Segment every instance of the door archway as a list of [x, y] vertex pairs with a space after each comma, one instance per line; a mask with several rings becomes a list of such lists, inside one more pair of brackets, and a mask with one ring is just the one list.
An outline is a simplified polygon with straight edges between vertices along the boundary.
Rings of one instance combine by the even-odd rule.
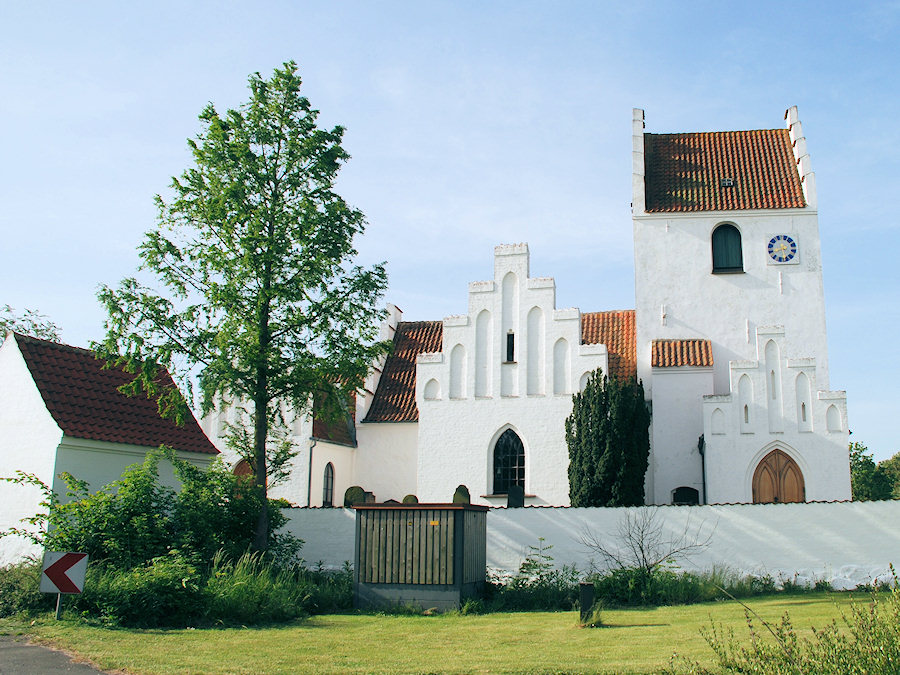
[[805, 485], [802, 473], [796, 462], [782, 450], [775, 449], [764, 457], [760, 462], [755, 471], [752, 484], [753, 503], [805, 502]]

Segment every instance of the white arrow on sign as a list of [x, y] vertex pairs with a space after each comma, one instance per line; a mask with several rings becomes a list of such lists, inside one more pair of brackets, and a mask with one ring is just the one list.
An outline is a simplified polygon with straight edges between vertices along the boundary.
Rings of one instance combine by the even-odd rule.
[[43, 559], [40, 591], [46, 593], [73, 594], [81, 593], [84, 585], [88, 557], [87, 553], [57, 552], [45, 552]]

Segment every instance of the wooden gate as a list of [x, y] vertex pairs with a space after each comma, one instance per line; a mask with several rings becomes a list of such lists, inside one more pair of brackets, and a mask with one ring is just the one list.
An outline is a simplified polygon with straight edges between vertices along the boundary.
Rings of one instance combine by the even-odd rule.
[[805, 502], [805, 486], [803, 476], [796, 462], [781, 450], [775, 449], [763, 458], [755, 471], [752, 485], [753, 503]]

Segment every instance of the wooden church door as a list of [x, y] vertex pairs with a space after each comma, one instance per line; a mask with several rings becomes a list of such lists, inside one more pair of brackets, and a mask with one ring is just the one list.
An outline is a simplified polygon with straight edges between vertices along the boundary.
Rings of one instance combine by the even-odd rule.
[[805, 487], [802, 474], [796, 462], [781, 450], [775, 449], [763, 458], [755, 471], [752, 485], [753, 503], [805, 502]]

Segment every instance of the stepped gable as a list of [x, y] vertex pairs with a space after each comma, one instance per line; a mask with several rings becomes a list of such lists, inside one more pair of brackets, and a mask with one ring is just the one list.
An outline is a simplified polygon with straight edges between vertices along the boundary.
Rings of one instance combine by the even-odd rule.
[[713, 367], [713, 360], [710, 341], [703, 339], [669, 339], [667, 340], [652, 340], [651, 367], [678, 367], [682, 366]]
[[[134, 377], [118, 368], [103, 369], [105, 362], [97, 358], [92, 351], [13, 333], [13, 335], [48, 411], [66, 436], [85, 439], [157, 448], [164, 444], [177, 450], [214, 455], [220, 453], [203, 432], [193, 415], [189, 413], [181, 427], [159, 415], [156, 401], [143, 396], [130, 397], [116, 390]], [[164, 386], [176, 387], [168, 371], [162, 370], [158, 381]]]
[[[687, 212], [721, 210], [802, 208], [806, 203], [788, 129], [666, 134], [644, 133], [646, 212]], [[730, 179], [732, 186], [723, 186]]]
[[607, 345], [610, 375], [622, 380], [636, 377], [636, 345], [635, 310], [612, 311], [585, 313], [581, 314], [582, 344], [603, 344]]
[[369, 422], [417, 422], [419, 417], [415, 399], [416, 359], [419, 354], [441, 352], [443, 321], [420, 321], [418, 322], [399, 322], [395, 331], [393, 351], [386, 360], [372, 404], [364, 421]]

